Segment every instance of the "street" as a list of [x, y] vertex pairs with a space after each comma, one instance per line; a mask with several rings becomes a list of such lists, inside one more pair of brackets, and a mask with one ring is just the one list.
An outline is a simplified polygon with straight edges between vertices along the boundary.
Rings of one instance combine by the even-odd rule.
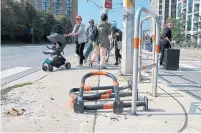
[[[2, 46], [1, 47], [1, 85], [4, 85], [11, 82], [36, 72], [40, 70], [43, 62], [49, 55], [44, 55], [42, 52], [42, 51], [47, 50], [46, 45], [22, 45], [18, 46], [8, 45], [9, 46], [4, 45]], [[68, 57], [73, 55], [74, 53], [74, 45], [67, 45], [64, 50], [64, 56], [68, 58]]]
[[[48, 56], [43, 54], [42, 51], [47, 49], [45, 45], [31, 45], [29, 46], [23, 45], [21, 46], [2, 46], [1, 67], [1, 85], [4, 85], [31, 74], [37, 72], [41, 70], [41, 66], [43, 62]], [[166, 71], [162, 69], [159, 70], [159, 78], [166, 83], [170, 84], [170, 85], [188, 93], [189, 94], [194, 97], [201, 99], [201, 64], [200, 51], [195, 51], [189, 50], [189, 52], [186, 51], [188, 50], [181, 50], [180, 61], [180, 69], [176, 71]], [[67, 45], [64, 50], [65, 54], [65, 57], [69, 57], [74, 55], [74, 51], [75, 47], [74, 45]]]

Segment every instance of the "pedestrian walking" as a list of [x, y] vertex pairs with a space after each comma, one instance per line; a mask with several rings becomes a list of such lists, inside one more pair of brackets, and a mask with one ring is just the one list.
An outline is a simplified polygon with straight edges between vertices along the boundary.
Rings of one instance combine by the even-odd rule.
[[122, 43], [122, 34], [121, 30], [117, 28], [114, 26], [112, 26], [111, 29], [111, 33], [113, 41], [113, 44], [115, 48], [115, 57], [116, 61], [114, 65], [118, 65], [120, 62], [121, 56], [120, 51]]
[[109, 35], [110, 44], [110, 48], [108, 49], [107, 49], [106, 62], [105, 60], [106, 63], [110, 61], [109, 60], [110, 54], [114, 46], [113, 42], [112, 35]]
[[100, 65], [101, 69], [107, 69], [105, 65], [105, 61], [107, 49], [111, 48], [110, 47], [110, 42], [108, 37], [111, 33], [110, 28], [110, 26], [108, 22], [108, 18], [107, 14], [102, 14], [101, 17], [101, 22], [99, 22], [97, 26], [98, 32], [97, 44], [96, 42], [94, 46], [95, 50], [95, 51], [92, 57], [90, 64], [92, 66], [93, 61], [94, 62], [98, 55], [100, 55]]
[[172, 34], [171, 30], [172, 26], [172, 22], [168, 20], [165, 25], [166, 25], [164, 28], [161, 39], [160, 46], [160, 51], [161, 49], [160, 53], [161, 51], [160, 61], [160, 65], [164, 64], [163, 63], [164, 53], [165, 49], [167, 49], [171, 48], [171, 46], [170, 42], [172, 38]]
[[74, 36], [76, 44], [76, 47], [75, 52], [79, 57], [79, 66], [82, 66], [83, 64], [84, 57], [83, 52], [85, 45], [86, 40], [85, 31], [85, 26], [86, 25], [82, 24], [82, 17], [80, 16], [76, 16], [76, 24], [73, 29], [72, 33], [66, 34], [63, 35], [66, 36]]
[[90, 26], [87, 28], [86, 32], [87, 44], [86, 48], [84, 52], [85, 61], [85, 63], [90, 53], [92, 52], [93, 48], [93, 43], [96, 43], [98, 35], [98, 32], [97, 27], [94, 26], [94, 21], [92, 18], [89, 22]]

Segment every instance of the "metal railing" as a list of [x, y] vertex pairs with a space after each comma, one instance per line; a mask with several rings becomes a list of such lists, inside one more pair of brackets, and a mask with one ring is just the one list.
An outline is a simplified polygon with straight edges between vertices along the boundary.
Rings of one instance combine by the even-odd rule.
[[[142, 26], [144, 21], [148, 20], [152, 17], [149, 16], [141, 20], [140, 25], [139, 38], [139, 50], [140, 48], [139, 55], [139, 66], [142, 66], [142, 46], [143, 48], [142, 44], [143, 46], [143, 42], [142, 31], [141, 33], [142, 29]], [[140, 83], [141, 80], [141, 71], [139, 71], [138, 74], [138, 79]]]
[[[145, 8], [141, 8], [139, 9], [138, 9], [135, 15], [135, 19], [134, 34], [134, 49], [133, 60], [134, 58], [133, 67], [133, 77], [132, 102], [131, 114], [136, 114], [137, 106], [137, 96], [138, 78], [138, 72], [148, 67], [152, 67], [152, 92], [153, 96], [156, 96], [157, 89], [157, 85], [158, 67], [158, 63], [159, 47], [160, 31], [159, 22], [159, 18], [153, 13], [147, 9]], [[153, 44], [153, 53], [152, 51], [153, 59], [153, 64], [146, 66], [138, 67], [138, 60], [140, 39], [139, 34], [140, 28], [140, 16], [142, 12], [143, 12], [152, 18], [153, 30], [152, 40]]]

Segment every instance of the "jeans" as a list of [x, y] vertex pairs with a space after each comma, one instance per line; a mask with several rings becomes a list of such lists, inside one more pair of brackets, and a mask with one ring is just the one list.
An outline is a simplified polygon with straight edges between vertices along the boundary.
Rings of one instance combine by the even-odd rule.
[[76, 40], [76, 47], [75, 51], [78, 56], [79, 54], [80, 61], [79, 59], [79, 64], [82, 65], [83, 63], [84, 57], [83, 52], [85, 45], [85, 43], [83, 43], [79, 44]]
[[92, 42], [88, 44], [84, 53], [84, 54], [86, 60], [91, 52], [92, 52], [93, 48]]

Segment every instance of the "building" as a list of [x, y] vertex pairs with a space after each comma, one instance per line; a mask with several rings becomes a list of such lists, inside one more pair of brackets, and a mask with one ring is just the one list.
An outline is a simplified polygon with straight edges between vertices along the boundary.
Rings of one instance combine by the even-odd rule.
[[199, 18], [200, 16], [199, 21], [199, 27], [200, 25], [199, 30], [198, 33], [199, 31], [199, 33], [197, 41], [198, 44], [201, 48], [201, 0], [200, 1], [199, 14]]
[[176, 18], [176, 12], [177, 0], [150, 0], [150, 10], [156, 14], [158, 17], [159, 15], [160, 22], [160, 26], [162, 26], [165, 21], [170, 18]]
[[186, 35], [188, 39], [192, 39], [194, 41], [198, 41], [198, 33], [199, 29], [198, 27], [199, 15], [200, 5], [201, 1], [199, 0], [178, 0], [177, 3], [177, 17], [175, 18], [179, 19], [180, 18], [185, 20], [185, 24], [186, 22], [184, 29], [185, 27], [185, 35]]
[[39, 10], [49, 10], [55, 15], [63, 15], [70, 18], [71, 19], [73, 24], [75, 24], [75, 19], [74, 19], [76, 16], [78, 12], [78, 0], [32, 0], [32, 2], [31, 2], [36, 9]]

